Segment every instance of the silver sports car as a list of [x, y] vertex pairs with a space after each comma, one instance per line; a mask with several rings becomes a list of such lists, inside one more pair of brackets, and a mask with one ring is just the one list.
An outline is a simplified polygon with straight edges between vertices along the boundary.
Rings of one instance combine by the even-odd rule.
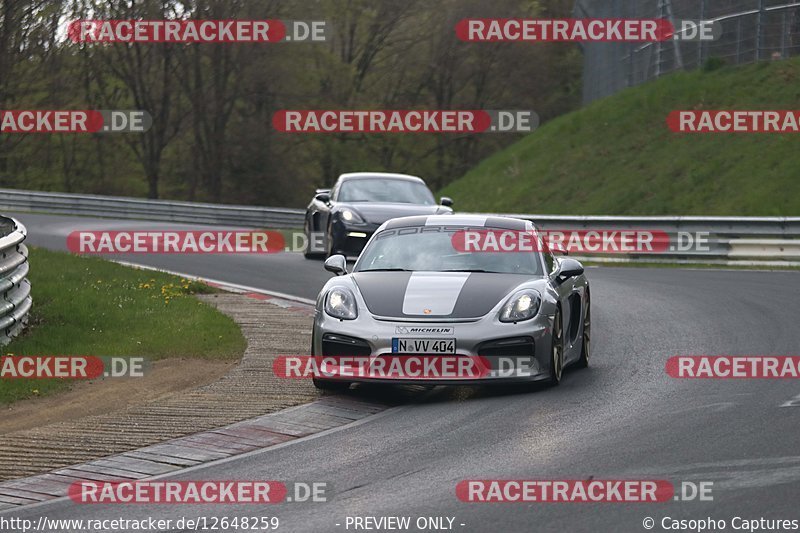
[[[591, 322], [589, 284], [582, 265], [571, 257], [554, 257], [531, 222], [514, 218], [468, 215], [433, 215], [396, 218], [383, 223], [371, 238], [349, 274], [344, 255], [331, 256], [324, 267], [338, 275], [327, 282], [317, 298], [312, 340], [312, 355], [318, 358], [353, 357], [375, 361], [385, 358], [420, 355], [436, 358], [468, 358], [483, 362], [486, 371], [467, 375], [437, 374], [426, 382], [436, 384], [544, 381], [557, 385], [566, 365], [588, 366]], [[529, 237], [534, 246], [474, 250], [457, 244], [465, 232], [518, 233]], [[315, 374], [314, 384], [321, 389], [341, 389], [353, 382], [388, 380], [419, 383], [418, 374], [411, 377], [332, 372]]]

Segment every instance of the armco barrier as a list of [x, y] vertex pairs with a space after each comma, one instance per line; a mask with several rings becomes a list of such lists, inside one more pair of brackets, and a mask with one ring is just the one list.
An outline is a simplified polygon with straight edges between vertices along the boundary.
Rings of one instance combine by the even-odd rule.
[[[625, 261], [763, 265], [772, 266], [800, 266], [800, 217], [713, 217], [691, 216], [575, 216], [516, 214], [500, 214], [534, 221], [543, 230], [645, 230], [666, 232], [670, 239], [669, 250], [657, 253], [633, 254], [612, 253], [577, 256], [581, 259], [606, 262]], [[303, 226], [304, 210], [293, 209], [199, 203], [103, 196], [0, 189], [0, 208], [15, 211], [35, 211], [115, 218], [259, 228], [299, 228]], [[687, 239], [699, 237], [704, 240], [687, 245]]]
[[[666, 262], [779, 266], [800, 266], [800, 217], [714, 217], [692, 216], [578, 216], [511, 214], [498, 215], [526, 219], [535, 222], [540, 229], [576, 231], [581, 230], [609, 231], [641, 230], [665, 232], [670, 238], [669, 249], [658, 253], [628, 254], [617, 253], [584, 255], [580, 259], [603, 262], [631, 261], [644, 262]], [[698, 236], [703, 242], [697, 242]]]
[[0, 189], [0, 209], [24, 211], [34, 211], [114, 218], [134, 219], [216, 225], [267, 228], [302, 228], [305, 211], [297, 209], [271, 208], [251, 206], [213, 204], [92, 195], [41, 192], [5, 189]]
[[26, 237], [26, 228], [16, 220], [0, 217], [0, 346], [7, 344], [13, 336], [19, 333], [27, 321], [27, 316], [32, 304], [30, 284], [26, 278], [29, 270], [28, 255], [27, 247], [22, 243]]

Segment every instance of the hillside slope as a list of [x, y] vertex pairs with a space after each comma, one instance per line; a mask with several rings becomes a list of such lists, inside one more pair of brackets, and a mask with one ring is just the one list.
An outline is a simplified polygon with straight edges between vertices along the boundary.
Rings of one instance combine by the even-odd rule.
[[790, 60], [677, 74], [625, 91], [558, 118], [508, 148], [483, 161], [467, 174], [440, 191], [455, 199], [458, 211], [479, 211], [554, 214], [657, 215], [800, 215], [800, 134], [677, 134], [667, 130], [666, 115], [676, 109], [800, 109], [800, 57]]

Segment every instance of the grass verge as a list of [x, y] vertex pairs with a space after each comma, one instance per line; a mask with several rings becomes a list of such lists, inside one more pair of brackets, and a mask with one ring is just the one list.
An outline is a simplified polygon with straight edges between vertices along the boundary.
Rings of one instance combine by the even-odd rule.
[[518, 142], [482, 161], [471, 171], [442, 190], [441, 194], [453, 197], [458, 211], [595, 215], [675, 215], [792, 216], [800, 214], [800, 181], [796, 176], [800, 161], [796, 134], [760, 134], [730, 133], [676, 134], [667, 129], [666, 118], [672, 110], [754, 109], [796, 109], [800, 98], [800, 58], [704, 71], [681, 72], [626, 90], [551, 121]]
[[[212, 307], [193, 298], [191, 294], [215, 292], [210, 286], [162, 273], [133, 269], [94, 257], [82, 257], [30, 247], [32, 296], [34, 300], [29, 325], [24, 334], [0, 350], [3, 355], [61, 355], [140, 356], [150, 360], [175, 357], [236, 360], [244, 353], [246, 342], [235, 322]], [[69, 386], [69, 382], [57, 380], [0, 379], [0, 404], [7, 404], [30, 396], [49, 394]]]

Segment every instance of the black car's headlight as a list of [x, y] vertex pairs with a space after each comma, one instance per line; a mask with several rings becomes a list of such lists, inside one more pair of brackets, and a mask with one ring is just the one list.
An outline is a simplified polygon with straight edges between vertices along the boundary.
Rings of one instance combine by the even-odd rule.
[[328, 291], [325, 298], [324, 309], [329, 316], [339, 319], [346, 320], [352, 320], [358, 317], [357, 307], [354, 295], [349, 289], [342, 287], [334, 287]]
[[363, 218], [359, 214], [352, 210], [348, 209], [343, 209], [339, 212], [341, 217], [345, 222], [354, 223], [364, 223]]
[[509, 298], [500, 310], [499, 319], [502, 322], [518, 322], [527, 320], [533, 318], [539, 311], [541, 304], [541, 298], [539, 293], [532, 289], [525, 289], [517, 292]]

